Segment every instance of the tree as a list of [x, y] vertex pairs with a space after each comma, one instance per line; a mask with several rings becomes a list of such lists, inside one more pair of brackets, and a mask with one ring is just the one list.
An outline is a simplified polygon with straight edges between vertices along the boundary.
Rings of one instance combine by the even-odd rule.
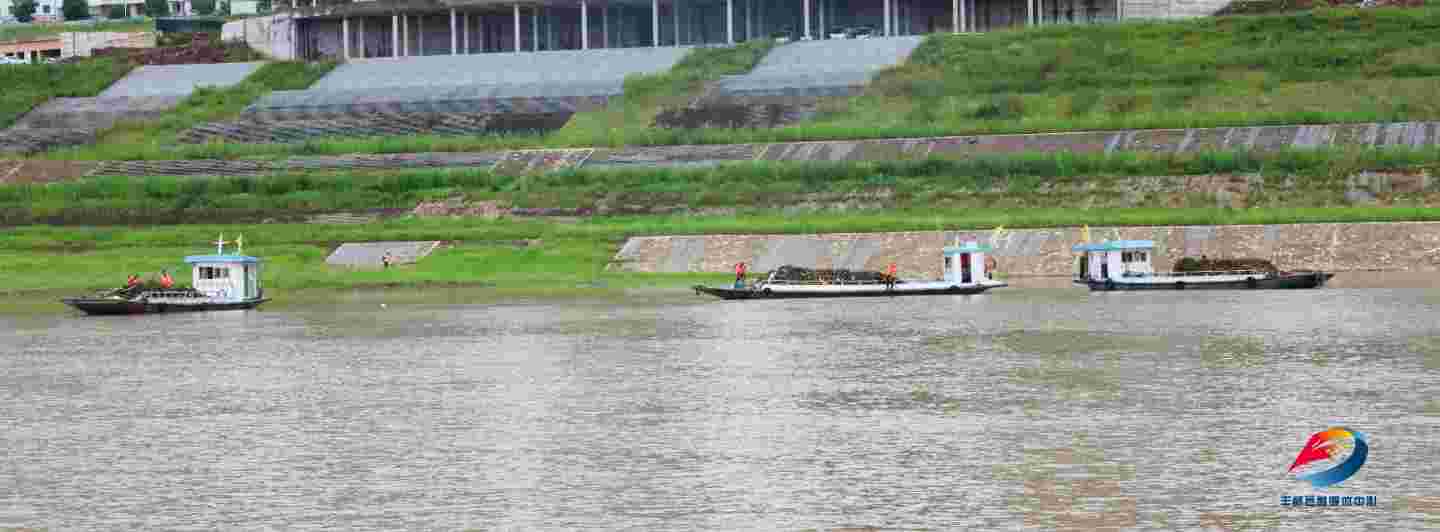
[[122, 4], [114, 4], [109, 7], [107, 15], [111, 19], [120, 19], [127, 18], [126, 6]]
[[193, 13], [204, 16], [212, 15], [216, 6], [216, 0], [192, 0], [191, 4]]
[[162, 17], [170, 15], [170, 6], [168, 0], [145, 0], [144, 7], [144, 12], [146, 16], [153, 17]]
[[37, 9], [37, 2], [34, 0], [17, 0], [12, 6], [12, 12], [18, 21], [27, 23], [33, 21], [33, 16]]
[[65, 20], [78, 20], [85, 19], [90, 17], [90, 9], [87, 0], [63, 0], [61, 11]]

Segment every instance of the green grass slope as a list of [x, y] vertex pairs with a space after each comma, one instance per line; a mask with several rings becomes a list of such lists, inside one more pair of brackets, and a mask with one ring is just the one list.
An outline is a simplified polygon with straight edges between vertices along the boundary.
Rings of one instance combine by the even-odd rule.
[[819, 130], [825, 136], [842, 136], [860, 129], [887, 134], [927, 134], [1139, 128], [1167, 128], [1267, 124], [1440, 119], [1440, 103], [1431, 96], [1440, 92], [1440, 8], [1416, 9], [1324, 9], [1283, 15], [1205, 18], [1184, 21], [1087, 26], [1053, 26], [1032, 30], [979, 35], [936, 35], [927, 40], [907, 63], [879, 77], [867, 95], [854, 99], [821, 120], [794, 133]]
[[0, 128], [8, 127], [33, 108], [54, 97], [94, 97], [128, 72], [133, 66], [125, 62], [106, 59], [99, 59], [70, 64], [0, 65]]

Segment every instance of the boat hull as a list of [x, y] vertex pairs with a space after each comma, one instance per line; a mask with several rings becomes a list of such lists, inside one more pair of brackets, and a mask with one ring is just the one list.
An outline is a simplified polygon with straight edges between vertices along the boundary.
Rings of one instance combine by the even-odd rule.
[[162, 313], [209, 311], [239, 310], [252, 309], [270, 300], [266, 298], [234, 302], [208, 302], [190, 303], [168, 302], [153, 302], [142, 300], [91, 298], [68, 298], [60, 300], [65, 304], [91, 315], [157, 314]]
[[853, 291], [831, 290], [795, 290], [777, 291], [762, 289], [742, 288], [744, 289], [712, 287], [699, 285], [693, 287], [697, 295], [709, 295], [729, 300], [756, 299], [838, 298], [865, 297], [888, 297], [934, 295], [964, 295], [981, 293], [989, 289], [1006, 286], [1005, 284], [991, 284], [989, 285], [970, 285], [939, 287], [909, 288], [898, 285], [892, 290]]
[[1266, 289], [1305, 289], [1322, 287], [1328, 280], [1334, 277], [1334, 273], [1314, 272], [1286, 273], [1273, 277], [1257, 278], [1253, 280], [1230, 280], [1206, 282], [1202, 277], [1191, 280], [1169, 280], [1149, 282], [1110, 282], [1091, 280], [1075, 280], [1077, 284], [1087, 285], [1092, 291], [1180, 290], [1210, 290], [1214, 289], [1239, 290]]

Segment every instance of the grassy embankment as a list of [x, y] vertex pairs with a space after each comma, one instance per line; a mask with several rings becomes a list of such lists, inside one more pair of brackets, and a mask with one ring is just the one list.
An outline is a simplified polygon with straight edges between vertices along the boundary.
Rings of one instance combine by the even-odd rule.
[[230, 87], [198, 87], [176, 107], [154, 120], [122, 122], [101, 133], [95, 146], [70, 148], [78, 152], [90, 152], [86, 159], [113, 159], [111, 150], [118, 149], [125, 151], [140, 149], [161, 153], [171, 150], [178, 135], [193, 126], [208, 122], [233, 119], [247, 106], [262, 96], [274, 90], [296, 90], [308, 87], [335, 67], [332, 62], [310, 63], [291, 61], [267, 62], [240, 83]]
[[100, 21], [93, 24], [64, 24], [58, 23], [36, 24], [17, 24], [0, 26], [0, 42], [27, 41], [53, 38], [64, 32], [121, 32], [125, 33], [154, 31], [154, 20], [135, 21], [129, 20], [117, 20], [115, 21]]
[[[76, 227], [30, 226], [9, 231], [0, 237], [0, 270], [8, 281], [0, 294], [63, 290], [78, 291], [118, 286], [129, 272], [153, 273], [162, 268], [184, 271], [182, 256], [205, 253], [216, 234], [244, 235], [247, 252], [266, 259], [265, 285], [281, 290], [378, 286], [481, 285], [522, 292], [567, 291], [582, 287], [682, 286], [692, 281], [723, 280], [725, 274], [642, 274], [605, 272], [605, 267], [628, 235], [655, 234], [856, 232], [886, 230], [985, 229], [1003, 225], [1008, 228], [1101, 225], [1284, 223], [1312, 221], [1368, 221], [1389, 219], [1403, 208], [1353, 207], [1347, 208], [1279, 208], [1246, 210], [1145, 208], [1090, 211], [1058, 208], [1021, 210], [998, 208], [891, 211], [855, 214], [821, 213], [794, 215], [769, 214], [740, 217], [615, 217], [570, 224], [523, 220], [403, 219], [360, 225], [278, 224], [190, 225], [137, 227]], [[325, 266], [324, 259], [337, 243], [350, 241], [432, 240], [459, 240], [459, 246], [440, 250], [420, 263], [386, 270], [355, 271]], [[509, 243], [510, 239], [540, 239], [536, 245], [520, 248]], [[1428, 219], [1440, 219], [1440, 209], [1427, 209]], [[1398, 219], [1414, 220], [1413, 212]]]
[[[97, 179], [76, 183], [0, 187], [0, 206], [5, 210], [71, 208], [72, 223], [85, 221], [81, 208], [97, 223], [127, 209], [145, 208], [154, 221], [210, 223], [232, 217], [238, 208], [257, 219], [319, 204], [350, 207], [411, 206], [416, 199], [463, 193], [473, 198], [495, 198], [522, 205], [577, 205], [587, 201], [664, 201], [696, 206], [739, 206], [735, 214], [702, 216], [668, 215], [603, 216], [574, 221], [399, 218], [362, 225], [323, 225], [299, 223], [240, 223], [224, 225], [108, 226], [22, 226], [0, 234], [0, 269], [10, 282], [3, 291], [80, 290], [110, 286], [129, 273], [180, 267], [179, 257], [204, 251], [215, 234], [245, 234], [249, 251], [267, 258], [266, 283], [276, 289], [442, 284], [484, 284], [517, 291], [566, 291], [598, 284], [613, 288], [721, 279], [724, 275], [652, 275], [609, 273], [603, 270], [626, 236], [654, 234], [868, 232], [878, 231], [1123, 225], [1170, 225], [1440, 220], [1440, 208], [1425, 207], [1428, 198], [1386, 197], [1376, 205], [1348, 206], [1344, 199], [1346, 169], [1404, 167], [1440, 171], [1440, 152], [1292, 153], [1274, 161], [1230, 153], [1195, 157], [1122, 155], [1108, 158], [1075, 156], [982, 159], [964, 162], [932, 161], [827, 167], [755, 164], [708, 169], [556, 173], [517, 177], [470, 171], [429, 170], [387, 175], [303, 175], [226, 179]], [[1085, 208], [1087, 198], [1114, 196], [1127, 187], [1126, 176], [1257, 171], [1273, 198], [1256, 200], [1263, 206], [1245, 209], [1217, 208], [1205, 197], [1173, 207], [1165, 198], [1143, 198], [1135, 207]], [[323, 259], [339, 241], [438, 240], [461, 241], [418, 264], [385, 271], [351, 271], [326, 267]], [[884, 193], [883, 208], [855, 211], [782, 209], [809, 193]], [[539, 244], [516, 248], [509, 241], [538, 238]], [[1069, 182], [1069, 189], [1040, 185]]]
[[[648, 113], [608, 112], [607, 117], [577, 118], [574, 126], [545, 136], [417, 137], [375, 139], [330, 139], [294, 145], [208, 145], [169, 151], [142, 150], [114, 151], [109, 155], [125, 158], [200, 158], [313, 154], [467, 151], [507, 148], [789, 141], [1135, 128], [1213, 127], [1235, 125], [1440, 119], [1440, 68], [1440, 6], [1420, 8], [1326, 9], [1295, 13], [1101, 25], [1064, 25], [972, 35], [932, 34], [906, 64], [881, 74], [865, 95], [830, 102], [823, 115], [809, 123], [768, 130], [659, 130], [649, 128]], [[694, 66], [726, 56], [726, 51], [709, 51], [709, 60], [696, 56]], [[51, 157], [86, 157], [59, 151]]]
[[[933, 209], [1068, 207], [1093, 210], [1129, 207], [1348, 207], [1349, 178], [1362, 170], [1402, 169], [1440, 175], [1440, 150], [1299, 151], [1265, 154], [1221, 152], [1190, 155], [1126, 153], [1103, 155], [1061, 153], [989, 156], [970, 159], [821, 164], [739, 163], [710, 168], [668, 169], [586, 169], [526, 175], [495, 174], [485, 169], [417, 169], [401, 171], [284, 174], [260, 177], [214, 178], [156, 177], [100, 177], [74, 182], [0, 185], [0, 224], [121, 224], [293, 220], [316, 213], [383, 208], [411, 209], [418, 201], [453, 197], [496, 201], [516, 207], [582, 208], [627, 213], [728, 208], [741, 215], [820, 209], [842, 202], [873, 210], [923, 211]], [[1429, 211], [1409, 211], [1405, 208], [1440, 204], [1435, 185], [1422, 190], [1412, 186], [1374, 190], [1384, 219], [1430, 219]], [[1243, 200], [1227, 201], [1216, 192], [1187, 185], [1185, 176], [1241, 176]], [[1181, 223], [1159, 218], [1146, 223]]]
[[8, 127], [33, 108], [54, 97], [93, 97], [130, 71], [132, 65], [107, 59], [99, 59], [71, 64], [15, 65], [0, 66], [0, 124], [0, 128]]
[[[321, 140], [292, 145], [254, 145], [214, 142], [203, 145], [175, 145], [175, 134], [198, 123], [230, 119], [262, 93], [237, 88], [213, 91], [207, 95], [198, 90], [195, 97], [216, 100], [222, 97], [244, 100], [230, 112], [201, 115], [177, 111], [184, 118], [159, 133], [140, 125], [106, 135], [94, 146], [57, 150], [48, 155], [51, 159], [116, 160], [195, 158], [219, 158], [295, 154], [343, 153], [390, 153], [420, 151], [462, 151], [482, 146], [533, 146], [540, 137], [524, 135], [486, 137], [481, 139], [461, 137], [403, 137]], [[720, 76], [747, 72], [774, 46], [772, 41], [756, 41], [731, 48], [695, 48], [666, 73], [631, 77], [625, 81], [624, 95], [611, 101], [605, 108], [576, 114], [565, 127], [544, 137], [556, 144], [582, 146], [597, 144], [621, 144], [643, 133], [664, 105], [682, 104], [708, 82], [717, 80]], [[309, 73], [286, 86], [271, 86], [270, 90], [293, 90], [307, 87], [331, 68], [327, 67], [312, 78]], [[235, 98], [226, 93], [244, 93]]]

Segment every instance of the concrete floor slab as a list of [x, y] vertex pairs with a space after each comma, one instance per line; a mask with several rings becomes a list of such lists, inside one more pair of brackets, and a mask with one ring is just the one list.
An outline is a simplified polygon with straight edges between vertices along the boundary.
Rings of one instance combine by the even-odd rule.
[[833, 96], [844, 95], [867, 84], [881, 70], [904, 62], [923, 40], [921, 36], [843, 40], [808, 41], [792, 43], [775, 48], [749, 73], [724, 79], [720, 83], [719, 95], [732, 97], [791, 96]]
[[138, 67], [101, 93], [99, 97], [188, 96], [196, 87], [205, 86], [225, 87], [234, 85], [239, 83], [261, 66], [263, 62], [172, 65], [150, 65]]
[[334, 266], [367, 267], [379, 268], [383, 266], [382, 259], [387, 252], [391, 255], [393, 265], [415, 263], [427, 256], [439, 245], [440, 241], [393, 241], [383, 242], [343, 243], [326, 259], [326, 263]]

